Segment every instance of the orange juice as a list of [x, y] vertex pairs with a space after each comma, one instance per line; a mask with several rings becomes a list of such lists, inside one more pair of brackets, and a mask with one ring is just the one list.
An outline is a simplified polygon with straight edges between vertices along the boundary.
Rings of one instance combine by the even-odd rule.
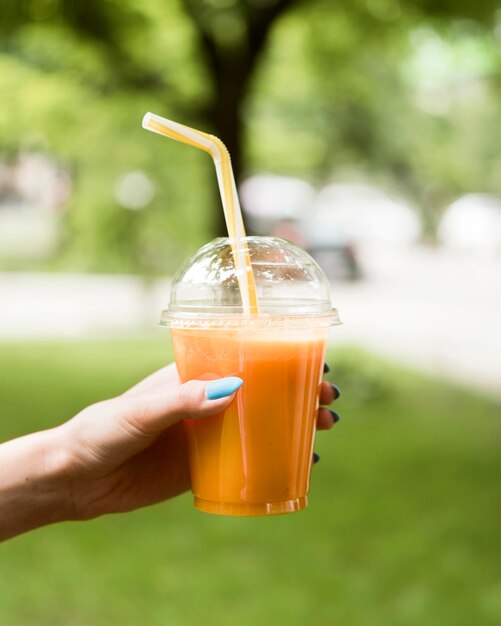
[[191, 480], [196, 507], [207, 512], [229, 515], [267, 515], [297, 511], [306, 507], [320, 388], [325, 352], [327, 330], [323, 328], [249, 330], [193, 329], [171, 328], [177, 367], [183, 382], [192, 379], [208, 380], [228, 376], [239, 376], [245, 381], [231, 405], [225, 412], [208, 418], [184, 420], [189, 450]]

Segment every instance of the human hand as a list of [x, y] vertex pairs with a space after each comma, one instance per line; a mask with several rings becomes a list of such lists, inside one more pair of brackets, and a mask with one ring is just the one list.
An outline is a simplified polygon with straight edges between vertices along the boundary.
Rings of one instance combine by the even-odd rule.
[[[66, 475], [74, 519], [88, 519], [107, 513], [128, 511], [179, 495], [190, 488], [187, 452], [181, 420], [188, 417], [205, 417], [224, 411], [234, 398], [234, 393], [222, 398], [210, 400], [205, 396], [209, 382], [195, 380], [182, 384], [175, 365], [171, 364], [154, 373], [118, 397], [90, 406], [59, 428], [61, 437], [70, 459]], [[337, 414], [325, 408], [319, 408], [316, 427], [321, 430], [330, 429], [339, 418]], [[324, 380], [320, 390], [320, 405], [328, 405], [339, 396], [339, 390]]]

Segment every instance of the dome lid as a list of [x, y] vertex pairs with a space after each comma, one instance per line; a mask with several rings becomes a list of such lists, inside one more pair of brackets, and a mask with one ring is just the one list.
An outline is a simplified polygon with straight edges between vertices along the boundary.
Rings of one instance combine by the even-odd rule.
[[285, 317], [288, 324], [303, 326], [307, 325], [326, 326], [340, 323], [337, 311], [332, 308], [329, 283], [323, 271], [306, 252], [285, 239], [274, 237], [246, 237], [242, 241], [250, 259], [258, 303], [259, 314], [248, 315], [243, 307], [239, 284], [239, 274], [242, 270], [236, 268], [229, 238], [217, 238], [201, 248], [180, 267], [172, 282], [169, 307], [162, 313], [161, 324], [176, 327], [231, 325], [251, 324], [257, 326], [279, 323], [283, 325]]

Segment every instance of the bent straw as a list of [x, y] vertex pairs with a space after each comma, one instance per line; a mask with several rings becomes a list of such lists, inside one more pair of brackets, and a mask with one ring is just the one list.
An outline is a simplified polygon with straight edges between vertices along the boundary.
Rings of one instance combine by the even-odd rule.
[[215, 165], [219, 188], [228, 232], [236, 266], [243, 307], [246, 313], [257, 313], [257, 299], [253, 272], [248, 252], [242, 245], [241, 241], [246, 235], [229, 153], [223, 142], [215, 136], [189, 127], [148, 112], [143, 119], [142, 125], [145, 129], [190, 145], [208, 152], [212, 157]]

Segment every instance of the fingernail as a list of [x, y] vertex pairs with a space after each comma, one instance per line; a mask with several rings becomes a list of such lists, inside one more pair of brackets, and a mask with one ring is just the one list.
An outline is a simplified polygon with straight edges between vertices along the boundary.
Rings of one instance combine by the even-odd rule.
[[323, 373], [325, 374], [326, 373], [330, 372], [330, 368], [327, 363], [324, 363]]
[[341, 395], [341, 391], [337, 385], [333, 384], [331, 384], [332, 387], [335, 393], [335, 395], [334, 399], [338, 399]]
[[313, 464], [315, 464], [319, 462], [320, 461], [320, 457], [317, 453], [313, 453]]
[[330, 412], [332, 416], [333, 422], [334, 424], [338, 422], [341, 419], [339, 414], [334, 411], [331, 410]]
[[238, 377], [226, 377], [212, 381], [207, 384], [205, 394], [208, 400], [214, 400], [229, 396], [242, 386], [243, 380]]

